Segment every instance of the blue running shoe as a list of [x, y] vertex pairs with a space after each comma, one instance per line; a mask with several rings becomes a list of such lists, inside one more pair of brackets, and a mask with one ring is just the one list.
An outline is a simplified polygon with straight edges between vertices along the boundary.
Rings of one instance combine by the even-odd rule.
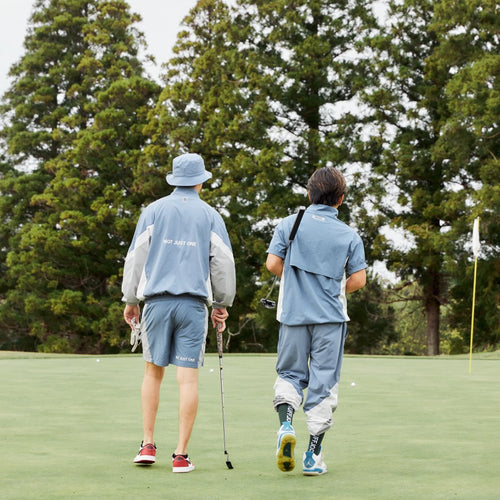
[[277, 458], [277, 464], [279, 469], [284, 472], [288, 472], [293, 470], [295, 466], [294, 454], [294, 450], [296, 443], [296, 436], [292, 425], [288, 422], [284, 422], [278, 431], [277, 436], [277, 450], [276, 454]]
[[325, 474], [327, 471], [327, 467], [323, 460], [321, 452], [317, 455], [310, 451], [305, 451], [303, 458], [303, 475], [310, 476], [315, 476]]

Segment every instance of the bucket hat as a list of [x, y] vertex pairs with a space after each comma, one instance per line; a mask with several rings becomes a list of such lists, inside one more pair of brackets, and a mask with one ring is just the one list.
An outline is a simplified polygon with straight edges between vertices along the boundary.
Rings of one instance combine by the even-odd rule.
[[166, 177], [167, 183], [173, 186], [194, 186], [202, 183], [211, 178], [212, 174], [205, 169], [204, 162], [200, 155], [193, 153], [185, 153], [173, 159], [173, 171], [168, 173]]

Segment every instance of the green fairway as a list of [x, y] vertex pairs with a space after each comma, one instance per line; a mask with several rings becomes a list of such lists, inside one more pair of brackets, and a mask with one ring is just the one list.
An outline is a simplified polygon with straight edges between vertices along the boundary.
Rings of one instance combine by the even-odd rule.
[[192, 474], [172, 474], [170, 457], [177, 441], [177, 393], [174, 368], [168, 367], [162, 392], [156, 436], [158, 463], [149, 468], [132, 465], [142, 434], [139, 394], [143, 367], [141, 356], [77, 356], [0, 353], [1, 401], [0, 423], [2, 451], [1, 455], [0, 490], [1, 499], [140, 499], [151, 498], [200, 499], [447, 499], [497, 499], [500, 491], [500, 359], [473, 359], [472, 374], [468, 374], [468, 358], [421, 358], [345, 357], [334, 427], [324, 440], [324, 456], [330, 472], [322, 477], [304, 477], [301, 473], [301, 457], [308, 440], [303, 412], [295, 414], [294, 425], [297, 435], [297, 469], [290, 473], [280, 473], [275, 464], [275, 447], [278, 419], [272, 408], [272, 388], [275, 377], [273, 355], [225, 355], [224, 376], [227, 446], [234, 470], [227, 470], [223, 448], [218, 357], [209, 354], [200, 375], [200, 407], [189, 451], [196, 468]]

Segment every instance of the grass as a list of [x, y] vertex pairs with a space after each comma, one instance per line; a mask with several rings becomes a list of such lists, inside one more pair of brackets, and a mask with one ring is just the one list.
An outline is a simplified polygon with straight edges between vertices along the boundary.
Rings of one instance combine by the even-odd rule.
[[[158, 463], [149, 469], [131, 464], [142, 435], [139, 396], [143, 366], [141, 356], [83, 356], [0, 353], [1, 498], [6, 499], [130, 499], [134, 498], [219, 499], [316, 498], [329, 499], [498, 499], [500, 460], [500, 362], [497, 356], [473, 356], [472, 373], [468, 374], [468, 357], [422, 358], [398, 358], [349, 356], [345, 358], [334, 428], [325, 436], [324, 455], [330, 471], [322, 477], [303, 477], [299, 469], [285, 474], [276, 469], [274, 453], [278, 419], [272, 408], [272, 388], [275, 377], [273, 355], [225, 355], [224, 360], [224, 379], [228, 451], [234, 470], [227, 470], [223, 450], [218, 357], [209, 354], [200, 375], [200, 408], [189, 451], [197, 470], [190, 474], [172, 474], [170, 456], [176, 443], [177, 393], [173, 368], [167, 368], [157, 425]], [[296, 455], [299, 463], [308, 439], [302, 412], [297, 413], [293, 423], [298, 436]]]

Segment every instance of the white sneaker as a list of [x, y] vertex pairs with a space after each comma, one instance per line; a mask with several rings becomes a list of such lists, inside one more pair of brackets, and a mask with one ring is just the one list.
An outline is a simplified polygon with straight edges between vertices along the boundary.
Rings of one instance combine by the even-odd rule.
[[292, 471], [295, 467], [294, 452], [296, 441], [296, 436], [292, 425], [288, 422], [284, 422], [278, 431], [276, 457], [277, 455], [277, 464], [279, 469], [284, 472]]
[[327, 471], [327, 467], [323, 460], [321, 452], [317, 455], [310, 451], [305, 451], [303, 458], [303, 475], [310, 476], [315, 476], [325, 474]]

